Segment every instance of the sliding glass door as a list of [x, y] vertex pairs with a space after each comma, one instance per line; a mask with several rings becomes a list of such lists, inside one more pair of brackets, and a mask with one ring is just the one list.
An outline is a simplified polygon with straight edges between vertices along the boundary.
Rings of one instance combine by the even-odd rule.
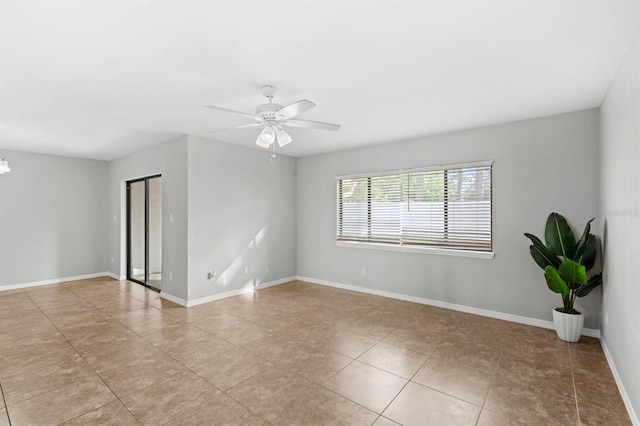
[[161, 289], [162, 272], [161, 268], [162, 262], [162, 178], [158, 175], [127, 181], [127, 252], [128, 256], [127, 279], [147, 286], [157, 290]]

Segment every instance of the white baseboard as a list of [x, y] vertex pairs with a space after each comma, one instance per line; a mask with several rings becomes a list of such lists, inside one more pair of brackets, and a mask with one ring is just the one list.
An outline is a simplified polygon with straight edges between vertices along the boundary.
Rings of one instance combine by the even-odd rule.
[[114, 279], [119, 281], [124, 280], [126, 280], [126, 276], [121, 276], [111, 272], [106, 272], [106, 275]]
[[252, 292], [254, 291], [254, 287], [245, 287], [239, 289], [233, 290], [204, 297], [188, 301], [186, 306], [190, 307], [219, 300], [238, 295]]
[[[553, 322], [544, 320], [473, 307], [430, 299], [407, 295], [340, 283], [307, 277], [297, 276], [298, 280], [347, 290], [365, 293], [406, 301], [444, 308], [467, 313], [534, 326], [550, 329], [555, 329]], [[600, 330], [584, 328], [582, 334], [586, 336], [600, 338]]]
[[625, 387], [617, 370], [614, 362], [610, 352], [606, 344], [604, 337], [601, 337], [600, 340], [602, 348], [609, 366], [611, 370], [613, 375], [619, 391], [627, 410], [629, 416], [631, 421], [634, 426], [640, 426], [640, 420], [632, 404], [629, 396], [626, 391]]
[[160, 297], [180, 305], [186, 307], [188, 306], [188, 302], [186, 300], [161, 291], [160, 293]]
[[19, 289], [48, 285], [81, 280], [102, 277], [107, 276], [111, 277], [112, 276], [110, 272], [100, 272], [96, 273], [74, 276], [68, 277], [64, 277], [52, 279], [33, 282], [29, 282], [23, 283], [0, 286], [0, 291]]
[[248, 286], [238, 289], [212, 295], [192, 300], [185, 300], [168, 294], [163, 292], [159, 293], [161, 297], [185, 307], [190, 307], [238, 295], [252, 292], [258, 290], [282, 284], [296, 280], [295, 276], [267, 282], [259, 283], [256, 287]]
[[255, 288], [258, 290], [274, 286], [279, 285], [293, 281], [294, 281], [298, 278], [295, 276], [290, 276], [292, 277], [288, 277], [280, 279], [262, 283], [259, 283]]

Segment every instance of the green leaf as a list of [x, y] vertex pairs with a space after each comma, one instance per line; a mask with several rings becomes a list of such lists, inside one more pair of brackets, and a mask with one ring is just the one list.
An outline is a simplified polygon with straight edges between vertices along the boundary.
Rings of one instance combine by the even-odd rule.
[[535, 236], [531, 234], [525, 233], [524, 235], [534, 243], [530, 247], [530, 252], [535, 262], [543, 269], [547, 266], [551, 265], [558, 269], [560, 264], [560, 260]]
[[551, 258], [546, 257], [544, 253], [540, 252], [538, 248], [534, 245], [530, 245], [530, 253], [532, 257], [538, 266], [543, 269], [547, 266], [551, 266], [556, 267], [552, 261], [554, 258], [557, 262], [557, 259], [553, 254]]
[[558, 269], [559, 276], [566, 282], [572, 284], [586, 285], [588, 280], [586, 274], [586, 270], [584, 266], [572, 260], [565, 258], [560, 265]]
[[552, 253], [568, 258], [573, 259], [576, 251], [576, 244], [575, 237], [566, 220], [562, 215], [554, 212], [549, 215], [545, 229], [545, 239], [546, 245]]
[[591, 291], [597, 287], [602, 284], [602, 274], [598, 274], [591, 277], [588, 281], [587, 285], [586, 285], [579, 289], [575, 292], [576, 296], [581, 297], [588, 295]]
[[576, 260], [581, 263], [579, 259], [583, 254], [586, 248], [586, 244], [589, 238], [594, 236], [590, 234], [590, 223], [596, 218], [592, 218], [592, 219], [588, 221], [586, 225], [580, 240], [578, 241], [576, 250], [575, 259]]
[[556, 293], [567, 294], [570, 292], [569, 288], [565, 282], [561, 277], [556, 269], [551, 266], [546, 266], [544, 274], [548, 286], [552, 291]]
[[595, 236], [591, 235], [590, 236], [585, 245], [585, 249], [583, 255], [582, 253], [581, 259], [578, 259], [579, 263], [585, 266], [587, 271], [591, 269], [595, 264], [597, 253], [597, 241]]

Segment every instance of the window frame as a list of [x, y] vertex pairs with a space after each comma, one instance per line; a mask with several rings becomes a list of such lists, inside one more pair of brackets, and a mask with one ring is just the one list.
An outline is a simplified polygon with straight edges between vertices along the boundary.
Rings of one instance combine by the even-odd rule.
[[[451, 164], [435, 165], [422, 167], [398, 169], [335, 176], [336, 190], [336, 247], [361, 248], [379, 250], [446, 255], [477, 258], [491, 259], [495, 256], [493, 236], [493, 160]], [[448, 171], [475, 167], [490, 167], [490, 219], [489, 223], [490, 235], [489, 250], [469, 250], [450, 247], [443, 247], [435, 245], [403, 245], [401, 234], [398, 242], [352, 241], [339, 239], [344, 227], [343, 218], [342, 187], [337, 182], [348, 179], [368, 179], [367, 200], [367, 222], [368, 234], [371, 235], [371, 178], [393, 175], [408, 175], [414, 173], [437, 171], [444, 172], [443, 190], [445, 195], [443, 202], [443, 233], [448, 227], [448, 175]]]

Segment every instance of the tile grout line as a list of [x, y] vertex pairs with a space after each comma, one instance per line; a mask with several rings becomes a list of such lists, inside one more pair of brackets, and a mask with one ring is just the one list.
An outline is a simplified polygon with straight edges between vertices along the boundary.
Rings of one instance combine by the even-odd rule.
[[[352, 400], [325, 387], [324, 383], [329, 380], [350, 365], [355, 361], [361, 362], [366, 365], [370, 365], [355, 358], [347, 357], [351, 359], [349, 363], [333, 374], [326, 380], [322, 383], [317, 383], [297, 373], [292, 373], [296, 376], [312, 385], [317, 386], [337, 396], [345, 399], [371, 412], [375, 413], [376, 412]], [[406, 378], [371, 365], [371, 367], [403, 379], [408, 381], [398, 393], [385, 408], [386, 409], [408, 384], [422, 367], [431, 357], [434, 351], [429, 354], [425, 360], [411, 377], [410, 379], [406, 379]], [[400, 328], [396, 327], [387, 333], [384, 337], [377, 339], [375, 337], [354, 331], [350, 331], [359, 335], [377, 340], [377, 342], [357, 357], [361, 356], [373, 347], [382, 342], [395, 331]], [[238, 349], [243, 350], [240, 346], [221, 337], [212, 332], [186, 320], [185, 323], [198, 329], [208, 334], [221, 339], [229, 343]], [[127, 325], [120, 323], [125, 327], [161, 351], [192, 372], [197, 375], [194, 371], [177, 360], [160, 348], [147, 341], [144, 336], [140, 335], [133, 330], [128, 328]], [[235, 399], [225, 391], [220, 390], [226, 395], [233, 400], [261, 418], [261, 416], [254, 412], [239, 401]], [[236, 315], [223, 308], [222, 311], [239, 319], [251, 322], [255, 324], [259, 324], [256, 322]], [[252, 355], [257, 356], [266, 361], [278, 366], [278, 368], [282, 368], [283, 366], [260, 356], [259, 354], [249, 351]], [[466, 402], [466, 401], [440, 391], [436, 389], [430, 388], [441, 394]], [[391, 343], [385, 342], [386, 343], [393, 346], [411, 351], [421, 353], [418, 351], [414, 351], [410, 349], [397, 345]], [[344, 356], [346, 356], [331, 349], [325, 349], [329, 352]], [[307, 346], [309, 345], [302, 340], [294, 339], [299, 343]], [[233, 386], [234, 387], [243, 382], [250, 379], [252, 376]], [[279, 313], [286, 314], [289, 312], [284, 311], [279, 311]], [[278, 330], [272, 330], [275, 332], [282, 331], [282, 329]], [[282, 414], [273, 420], [275, 422]], [[357, 320], [349, 321], [350, 324]], [[377, 416], [382, 418], [382, 413]], [[120, 321], [114, 318], [114, 320], [120, 322]], [[203, 361], [204, 363], [208, 361]], [[213, 384], [207, 381], [208, 383]]]
[[[357, 361], [357, 358], [352, 358], [334, 351], [328, 350], [329, 351], [346, 357], [350, 359], [349, 363], [342, 367], [321, 383], [316, 383], [296, 372], [291, 373], [314, 386], [317, 386], [323, 390], [346, 400], [375, 414], [377, 414], [379, 418], [381, 415], [357, 402], [352, 400], [347, 397], [336, 392], [331, 389], [327, 388], [324, 384], [347, 367]], [[383, 340], [378, 340], [377, 342], [358, 356], [360, 356]], [[281, 369], [283, 366], [277, 363], [268, 360], [266, 360]], [[277, 421], [284, 413], [282, 413], [269, 424]], [[234, 387], [249, 379], [248, 378], [233, 386]], [[370, 336], [364, 336], [367, 337], [374, 338]], [[228, 395], [230, 398], [235, 399]]]
[[[281, 417], [283, 413], [276, 417], [273, 421], [269, 421], [248, 407], [228, 393], [228, 391], [245, 382], [249, 380], [255, 376], [261, 373], [256, 373], [245, 379], [244, 379], [230, 387], [229, 389], [225, 390], [221, 390], [221, 392], [234, 401], [245, 408], [250, 412], [259, 417], [268, 423], [271, 424]], [[309, 383], [315, 386], [321, 386], [296, 373], [292, 373], [292, 374]], [[265, 358], [260, 358], [270, 363], [274, 367], [281, 369], [283, 366], [269, 360]], [[256, 356], [252, 352], [251, 355]]]
[[477, 426], [481, 415], [484, 408], [485, 403], [492, 386], [496, 378], [498, 370], [504, 354], [504, 350], [500, 350], [500, 353], [498, 361], [494, 370], [492, 374], [490, 382], [484, 397], [482, 405], [481, 405], [479, 414], [475, 424]]
[[[318, 384], [304, 377], [297, 373], [292, 373], [302, 379], [308, 382], [313, 386], [317, 386], [323, 390], [333, 394], [367, 410], [375, 414], [379, 414], [373, 410], [364, 406], [357, 402], [352, 400], [347, 397], [336, 392], [330, 389], [325, 387], [324, 384], [326, 381], [330, 380], [330, 378], [324, 381], [323, 384]], [[272, 423], [282, 416], [282, 414], [275, 419], [270, 423]], [[348, 365], [350, 365], [357, 360], [353, 359], [352, 360]], [[339, 370], [342, 371], [346, 366]], [[334, 377], [336, 373], [330, 377]]]
[[8, 405], [7, 407], [6, 399], [4, 395], [4, 393], [1, 382], [0, 383], [0, 392], [2, 395], [2, 401], [3, 399], [5, 413], [7, 417], [8, 423], [9, 421], [9, 426], [11, 426], [11, 420], [9, 414]]
[[[285, 413], [282, 413], [273, 420], [269, 421], [248, 407], [227, 392], [232, 389], [249, 380], [260, 373], [257, 373], [246, 378], [235, 384], [231, 387], [225, 391], [221, 389], [221, 392], [234, 401], [265, 421], [270, 424], [274, 422], [281, 417]], [[308, 383], [313, 386], [317, 386], [323, 389], [328, 390], [321, 385], [320, 385], [304, 377], [297, 373], [289, 373]], [[283, 366], [266, 359], [263, 359], [270, 363], [279, 370], [282, 370]], [[294, 402], [295, 398], [289, 403], [291, 404]]]
[[[60, 284], [63, 288], [69, 290], [71, 294], [78, 296], [87, 306], [105, 314], [109, 319], [117, 324], [119, 324], [125, 329], [131, 331], [134, 336], [138, 336], [141, 340], [146, 342], [167, 356], [185, 369], [184, 372], [189, 371], [206, 382], [210, 383], [214, 388], [220, 390], [225, 395], [240, 406], [245, 408], [249, 412], [256, 414], [259, 418], [263, 418], [240, 402], [235, 400], [233, 397], [204, 378], [198, 375], [189, 367], [174, 358], [162, 349], [150, 342], [143, 336], [139, 334], [140, 332], [145, 333], [144, 324], [143, 327], [134, 327], [140, 322], [129, 322], [128, 325], [120, 321], [127, 321], [127, 318], [125, 314], [134, 312], [134, 310], [123, 310], [121, 315], [122, 319], [118, 320], [95, 305], [91, 304], [91, 296], [87, 296], [83, 297], [78, 295], [74, 290], [79, 291], [83, 288], [79, 286], [70, 287]], [[157, 299], [155, 298], [150, 301], [138, 299], [138, 298], [131, 295], [129, 286], [125, 289], [121, 287], [110, 287], [115, 295], [122, 294], [128, 296], [127, 300], [132, 299], [142, 303], [148, 308], [154, 308], [156, 312], [167, 313], [167, 318], [175, 318], [178, 322], [178, 324], [183, 324], [190, 326], [216, 338], [218, 338], [230, 344], [230, 349], [239, 350], [245, 352], [250, 355], [260, 359], [264, 359], [259, 352], [251, 352], [237, 344], [220, 337], [214, 333], [207, 330], [198, 325], [191, 323], [180, 315], [178, 311], [172, 313], [167, 311], [161, 306], [155, 306], [150, 303], [155, 303]], [[49, 317], [45, 311], [52, 315], [52, 318], [57, 318], [57, 309], [59, 309], [54, 297], [49, 298], [49, 295], [38, 295], [34, 293], [33, 297], [23, 291], [22, 293], [27, 296], [27, 299], [35, 306], [37, 310], [34, 310], [34, 313], [38, 312], [46, 318], [48, 322], [52, 324], [55, 330], [57, 330], [74, 351], [78, 354], [89, 367], [92, 372], [97, 375], [112, 393], [115, 394], [104, 381], [100, 376], [79, 352], [67, 337], [68, 335], [72, 337], [74, 335], [70, 334], [71, 329], [66, 331], [67, 335], [59, 331], [61, 330]], [[327, 379], [322, 382], [315, 382], [301, 375], [302, 374], [307, 372], [303, 365], [300, 369], [295, 369], [302, 373], [291, 373], [313, 386], [319, 386], [319, 389], [335, 395], [345, 400], [350, 401], [355, 405], [359, 406], [368, 411], [375, 413], [374, 411], [363, 406], [354, 401], [327, 388], [326, 388], [324, 384], [343, 370], [353, 364], [354, 361], [362, 362], [357, 359], [377, 345], [381, 342], [383, 342], [393, 346], [415, 352], [419, 352], [393, 343], [385, 342], [384, 339], [391, 335], [398, 327], [380, 339], [376, 339], [364, 334], [352, 331], [349, 332], [359, 335], [365, 336], [375, 342], [372, 346], [366, 349], [354, 358], [348, 357], [346, 358], [350, 358], [347, 364], [335, 372], [327, 371], [331, 374], [328, 379]], [[498, 374], [501, 364], [509, 353], [510, 352], [500, 348], [495, 348], [500, 350], [497, 364], [491, 375], [491, 379], [489, 382], [489, 386], [484, 396], [480, 411], [475, 423], [478, 424], [480, 417], [485, 405], [492, 387], [496, 384], [500, 375]], [[424, 367], [427, 362], [436, 358], [434, 349], [427, 357], [421, 365], [408, 380], [391, 372], [389, 372], [383, 369], [363, 362], [363, 364], [370, 365], [371, 367], [387, 373], [401, 378], [408, 381], [405, 384], [386, 407], [377, 416], [375, 421], [379, 420], [382, 417], [384, 417], [382, 413], [393, 403], [415, 377], [420, 369]], [[577, 426], [581, 425], [580, 412], [580, 408], [577, 397], [577, 387], [576, 372], [572, 357], [573, 352], [582, 353], [582, 351], [575, 351], [572, 345], [568, 345], [570, 361], [570, 369], [572, 377], [572, 382], [574, 394], [574, 398], [577, 415]], [[318, 339], [318, 346], [314, 346], [314, 343], [306, 343], [308, 340], [304, 333], [300, 333], [300, 341], [297, 337], [291, 339], [299, 342], [306, 348], [311, 348], [319, 352], [334, 353], [344, 356], [346, 355], [322, 345], [322, 339]], [[197, 409], [218, 396], [218, 394], [200, 404], [197, 406], [177, 415], [170, 414], [166, 421], [169, 421]], [[258, 318], [250, 319], [235, 315], [231, 312], [223, 307], [220, 311], [224, 312], [237, 319], [251, 323], [260, 325], [260, 323], [255, 320]], [[425, 385], [421, 385], [447, 396], [466, 402], [465, 400], [435, 389]], [[205, 360], [197, 364], [198, 365], [204, 364], [209, 362], [225, 352], [230, 352], [228, 351], [222, 351], [210, 359], [212, 360]], [[255, 374], [227, 389], [229, 390], [239, 384], [244, 382], [254, 376]], [[278, 421], [286, 412], [283, 412], [270, 423]], [[274, 330], [274, 332], [288, 332], [286, 327], [279, 330]], [[285, 373], [286, 371], [285, 366], [280, 364], [274, 364], [279, 368], [283, 368]], [[65, 328], [63, 319], [58, 319], [61, 327]], [[314, 370], [311, 375], [313, 377], [317, 376], [313, 372], [322, 372], [322, 370]], [[105, 293], [104, 297], [112, 297], [111, 291], [109, 294]], [[151, 321], [157, 317], [153, 317], [148, 325], [153, 326], [153, 321]], [[139, 332], [134, 331], [133, 329], [128, 327], [133, 327], [138, 328]], [[282, 311], [277, 314], [288, 314], [288, 312]], [[75, 419], [87, 413], [83, 413], [73, 418]], [[44, 296], [40, 301], [36, 303], [35, 300], [40, 298]], [[234, 341], [239, 340], [235, 337], [235, 333], [233, 336]], [[116, 398], [122, 403], [122, 401], [116, 394]], [[94, 408], [86, 412], [97, 410], [97, 408]], [[300, 400], [300, 397], [291, 399], [294, 400]], [[165, 328], [160, 326], [159, 330], [163, 330]], [[67, 305], [60, 305], [62, 309]], [[549, 393], [553, 394], [553, 392], [546, 391], [545, 393]], [[0, 383], [0, 392], [2, 391], [2, 387]], [[152, 335], [147, 333], [147, 338]], [[112, 402], [102, 405], [102, 407], [111, 403]], [[290, 403], [285, 405], [290, 408]], [[116, 311], [114, 315], [118, 315], [118, 311]], [[344, 330], [337, 328], [339, 332]], [[315, 342], [317, 340], [311, 340], [311, 342]], [[181, 323], [179, 320], [185, 320]], [[411, 328], [409, 323], [407, 327]], [[353, 320], [349, 322], [353, 324]], [[399, 329], [403, 329], [402, 325]], [[439, 343], [436, 348], [441, 345]], [[192, 368], [196, 368], [195, 364]], [[116, 306], [118, 304], [114, 302]], [[303, 326], [307, 324], [302, 324]], [[267, 361], [271, 363], [268, 359]]]
[[170, 416], [163, 422], [159, 424], [163, 425], [167, 424], [171, 421], [181, 416], [183, 416], [197, 409], [223, 394], [222, 390], [221, 390], [213, 385], [218, 391], [219, 389], [220, 393], [215, 395], [211, 398], [186, 411], [173, 415]]
[[[77, 350], [60, 329], [56, 325], [46, 314], [34, 300], [27, 293], [27, 295], [45, 317], [61, 335], [69, 345], [81, 358], [93, 373], [111, 392], [116, 398], [127, 410], [138, 423], [141, 423], [129, 409], [115, 392], [111, 388], [104, 380], [87, 361], [81, 353]], [[75, 417], [79, 417], [103, 406], [108, 405], [108, 403], [100, 406], [87, 411]], [[70, 420], [69, 418], [64, 421]]]
[[[354, 401], [347, 397], [336, 392], [331, 389], [325, 387], [324, 384], [334, 376], [357, 360], [352, 358], [351, 362], [330, 377], [321, 384], [315, 383], [301, 375], [297, 373], [292, 373], [302, 379], [310, 383], [311, 385], [316, 386], [327, 392], [352, 403], [360, 407], [377, 415], [376, 420], [371, 424], [373, 425], [382, 415], [369, 408], [364, 406], [358, 402]], [[275, 419], [271, 422], [267, 422], [271, 424], [276, 422], [285, 413], [282, 413]]]
[[[161, 424], [165, 424], [172, 420], [193, 410], [209, 402], [218, 396], [222, 394], [228, 395], [221, 389], [216, 386], [212, 383], [203, 378], [194, 371], [183, 363], [161, 348], [146, 339], [145, 337], [129, 327], [116, 318], [96, 307], [98, 309], [110, 318], [118, 323], [138, 337], [170, 358], [184, 368], [215, 388], [220, 391], [220, 394], [215, 395], [211, 398], [192, 408], [184, 412], [172, 416], [167, 419], [167, 421]], [[185, 320], [185, 324], [193, 327], [206, 333], [222, 340], [236, 347], [236, 345], [197, 326]], [[146, 301], [140, 300], [132, 296], [128, 295], [130, 297], [145, 304], [145, 305], [162, 312], [162, 309], [149, 305]], [[148, 388], [158, 383], [156, 382], [133, 392], [137, 392]], [[173, 377], [184, 372], [177, 372], [167, 377]], [[124, 406], [130, 411], [126, 405], [121, 401]], [[212, 359], [220, 355], [220, 354], [213, 356]], [[201, 363], [208, 362], [207, 359]], [[141, 422], [134, 416], [139, 423]], [[237, 402], [244, 407], [245, 406], [236, 401]]]
[[427, 357], [414, 374], [408, 380], [411, 380], [424, 365], [429, 360], [430, 360], [433, 354], [436, 351], [439, 344], [435, 345], [436, 349], [434, 349], [431, 353], [427, 355], [426, 353], [407, 348], [406, 347], [380, 340], [380, 341], [371, 347], [361, 354], [356, 358], [354, 360], [371, 367], [373, 367], [382, 371], [388, 373], [406, 380], [407, 378], [399, 375], [391, 371], [386, 370], [383, 368], [376, 366], [365, 361], [358, 359], [361, 357], [372, 349], [380, 343], [384, 343], [391, 346], [411, 352], [423, 355]]
[[[409, 381], [419, 386], [427, 388], [441, 394], [446, 396], [460, 401], [474, 406], [480, 408], [477, 405], [463, 399], [459, 397], [452, 395], [440, 390], [427, 385], [426, 385], [413, 381], [413, 379], [419, 370], [429, 361], [433, 358], [438, 359], [443, 359], [436, 356], [434, 358], [433, 353], [432, 353], [416, 372], [413, 375]], [[471, 367], [466, 366], [457, 362], [445, 360], [447, 362], [449, 362], [453, 364], [471, 369], [475, 371], [481, 371]], [[395, 375], [406, 380], [408, 380], [406, 378], [399, 376]], [[382, 371], [388, 372], [385, 370], [379, 369]], [[390, 373], [388, 374], [392, 374], [396, 375], [394, 373]], [[378, 368], [379, 370], [378, 366], [373, 368]], [[395, 396], [398, 397], [399, 394]], [[384, 409], [388, 408], [388, 406]], [[435, 354], [435, 349], [434, 352]], [[488, 390], [487, 393], [488, 395]]]
[[[266, 419], [246, 406], [240, 401], [237, 400], [225, 391], [219, 388], [204, 378], [199, 375], [189, 367], [188, 367], [163, 350], [147, 340], [144, 336], [129, 328], [125, 325], [120, 323], [125, 327], [144, 340], [180, 364], [185, 368], [206, 382], [210, 384], [220, 391], [223, 394], [258, 417], [269, 423]], [[212, 336], [220, 339], [232, 345], [237, 350], [248, 352], [253, 356], [255, 356], [281, 369], [283, 366], [246, 349], [243, 349], [241, 346], [229, 341], [222, 337], [187, 320], [184, 323], [198, 329]], [[297, 373], [292, 373], [301, 379], [315, 386], [318, 386], [323, 389], [335, 394], [335, 393], [326, 388], [321, 384], [316, 383]], [[260, 324], [256, 322], [231, 313], [224, 309], [221, 309], [221, 311], [244, 321], [248, 321], [254, 324]], [[239, 382], [229, 389], [228, 390], [250, 379], [256, 375], [254, 374]], [[352, 363], [355, 359], [351, 358], [351, 361], [331, 376], [332, 377], [340, 371]], [[327, 349], [329, 352], [344, 356], [343, 354]], [[197, 406], [199, 407], [219, 395], [217, 395], [205, 402]], [[296, 342], [304, 345], [308, 345], [306, 343], [298, 340]], [[193, 410], [198, 407], [196, 407], [181, 414], [185, 414]], [[282, 329], [277, 330], [271, 329], [274, 332], [282, 331]], [[197, 366], [209, 361], [205, 360]], [[275, 422], [282, 414], [272, 421]], [[281, 313], [286, 314], [286, 311], [280, 311]], [[343, 396], [336, 394], [337, 395], [344, 398]], [[253, 339], [254, 340], [260, 339], [259, 338]], [[175, 416], [171, 418], [178, 417]]]
[[[477, 406], [477, 405], [456, 396], [447, 393], [433, 387], [416, 382], [413, 382], [413, 379], [420, 369], [422, 369], [426, 363], [430, 361], [432, 358], [437, 359], [443, 359], [437, 356], [434, 356], [435, 353], [442, 344], [442, 342], [435, 345], [436, 348], [428, 355], [426, 359], [411, 377], [408, 381], [427, 388], [437, 392], [441, 394], [458, 400], [472, 405]], [[364, 364], [380, 370], [387, 373], [394, 375], [405, 380], [407, 380], [406, 378], [378, 367], [368, 364], [362, 361], [355, 360]], [[477, 372], [484, 372], [473, 367], [466, 366], [455, 361], [451, 361], [444, 359], [447, 362], [460, 366], [468, 368]], [[406, 348], [386, 342], [385, 343], [407, 350], [424, 354], [424, 352], [414, 351], [410, 349]], [[502, 358], [503, 350], [499, 350], [499, 355], [498, 364]], [[497, 370], [497, 365], [492, 374], [492, 379], [495, 374]], [[389, 407], [387, 406], [385, 409]], [[488, 389], [487, 392], [488, 395]], [[484, 401], [483, 404], [484, 407]]]
[[[234, 399], [224, 391], [199, 375], [189, 367], [180, 361], [176, 359], [170, 354], [163, 349], [148, 341], [145, 337], [126, 325], [116, 318], [94, 305], [92, 305], [113, 320], [117, 322], [125, 328], [173, 360], [181, 366], [218, 390], [221, 393], [184, 412], [174, 415], [167, 419], [167, 421], [161, 424], [165, 424], [173, 419], [192, 411], [209, 402], [220, 395], [224, 394], [249, 411], [253, 413], [250, 409]], [[239, 346], [236, 345], [186, 320], [185, 319], [185, 324], [191, 326], [208, 334], [214, 337], [221, 339], [239, 349]], [[152, 308], [162, 312], [162, 309], [156, 307], [148, 304], [146, 301], [138, 299], [128, 294], [126, 295]], [[135, 393], [158, 383], [156, 382], [135, 391]], [[168, 377], [178, 376], [184, 372], [178, 372]], [[131, 413], [136, 420], [141, 423], [135, 416]], [[126, 405], [121, 401], [124, 406], [130, 411]], [[220, 354], [213, 356], [212, 359], [220, 355]], [[207, 359], [200, 364], [207, 362]], [[258, 417], [263, 418], [255, 413]]]
[[[239, 401], [233, 398], [225, 391], [216, 386], [214, 383], [212, 383], [192, 370], [192, 368], [187, 366], [160, 348], [147, 341], [143, 336], [138, 336], [146, 342], [150, 344], [155, 348], [172, 359], [184, 368], [212, 386], [220, 392], [220, 393], [207, 400], [195, 407], [171, 417], [165, 422], [163, 424], [167, 423], [171, 420], [188, 413], [209, 402], [215, 398], [223, 394], [225, 395], [246, 409], [250, 412], [263, 419], [263, 417], [254, 412]], [[234, 387], [238, 384], [242, 383], [256, 375], [254, 374], [238, 383]], [[212, 360], [206, 360], [196, 365], [201, 365]], [[154, 385], [158, 382], [149, 385], [141, 389], [142, 390]], [[184, 373], [182, 372], [178, 372], [173, 375], [169, 376], [170, 377]], [[221, 353], [211, 358], [212, 359], [217, 357], [223, 353]], [[261, 358], [261, 359], [271, 363], [271, 362], [265, 359]], [[235, 344], [236, 348], [234, 349], [240, 349]], [[207, 331], [199, 328], [197, 328], [203, 331]], [[228, 343], [232, 344], [234, 343], [228, 342]]]
[[[222, 394], [225, 395], [258, 417], [266, 421], [263, 417], [259, 415], [243, 404], [232, 397], [225, 391], [219, 388], [204, 378], [199, 375], [189, 367], [161, 348], [146, 339], [144, 335], [141, 335], [137, 332], [110, 315], [106, 314], [108, 316], [128, 330], [173, 360], [181, 366], [221, 392], [197, 406], [190, 409], [182, 413], [177, 414], [169, 418], [164, 424], [182, 415], [184, 415], [192, 411], [209, 402]], [[240, 346], [233, 343], [197, 325], [186, 320], [184, 320], [184, 324], [195, 328], [216, 338], [220, 339], [233, 346], [237, 350], [241, 350]], [[158, 382], [149, 385], [136, 391], [142, 390], [154, 385]], [[210, 361], [211, 360], [205, 360], [203, 362], [193, 366], [194, 367]], [[273, 364], [270, 360], [261, 357], [259, 358]], [[238, 384], [250, 379], [253, 375], [238, 383]], [[183, 372], [178, 372], [168, 377], [172, 377]], [[222, 354], [221, 352], [210, 359], [213, 359]], [[243, 319], [243, 318], [234, 315], [236, 318]], [[157, 309], [162, 312], [162, 309], [151, 307]], [[255, 354], [251, 353], [253, 356], [257, 356]]]
[[[209, 384], [219, 391], [220, 393], [207, 400], [196, 406], [184, 412], [175, 415], [170, 417], [167, 421], [161, 424], [165, 424], [174, 419], [178, 417], [186, 414], [198, 408], [216, 398], [221, 395], [225, 395], [246, 409], [250, 412], [263, 419], [263, 417], [254, 412], [239, 401], [238, 401], [233, 398], [225, 391], [198, 374], [189, 367], [172, 357], [161, 349], [157, 348], [162, 352], [173, 359], [183, 367], [198, 377], [202, 380]], [[252, 378], [255, 374], [238, 383], [238, 384], [243, 382]], [[154, 385], [154, 383], [139, 390], [145, 389], [150, 386]], [[183, 374], [179, 372], [169, 377], [172, 377], [178, 374]], [[209, 361], [205, 361], [196, 365], [200, 365]], [[221, 355], [222, 354], [218, 354], [211, 359]]]
[[[0, 380], [0, 394], [2, 394], [2, 398], [4, 406], [6, 416], [9, 423], [9, 426], [11, 426], [11, 419], [9, 413], [8, 407], [6, 401], [3, 388], [2, 386], [2, 382]], [[21, 291], [16, 294], [18, 294], [22, 293], [23, 294], [35, 305], [35, 304], [31, 298], [26, 294], [26, 291], [22, 290]], [[15, 377], [13, 376], [9, 376], [8, 378]]]
[[571, 344], [567, 343], [569, 351], [569, 357], [571, 372], [572, 380], [574, 395], [574, 399], [576, 407], [577, 425], [580, 426], [581, 424], [580, 413], [578, 401], [577, 396], [577, 390], [575, 377], [575, 373], [573, 365], [572, 354], [572, 349]]
[[[375, 414], [379, 414], [374, 411], [364, 406], [359, 403], [348, 398], [324, 386], [324, 383], [357, 360], [349, 357], [351, 361], [327, 379], [321, 384], [314, 382], [307, 378], [296, 372], [290, 373], [313, 386], [317, 386], [323, 390], [342, 398]], [[261, 418], [271, 424], [278, 420], [284, 413], [282, 413], [272, 421], [270, 422], [237, 400], [231, 395], [226, 392], [255, 376], [253, 375], [237, 383], [226, 391], [221, 391], [230, 398]], [[280, 364], [264, 358], [264, 359], [279, 369], [282, 369], [284, 366]], [[292, 404], [295, 401], [291, 401]]]
[[[379, 343], [382, 342], [382, 338], [374, 344], [370, 347], [368, 348], [356, 357], [355, 358], [347, 357], [351, 359], [351, 361], [346, 365], [338, 370], [333, 374], [325, 380], [319, 385], [324, 389], [330, 390], [324, 386], [324, 384], [345, 369], [354, 362], [361, 356]], [[367, 337], [372, 338], [374, 337], [368, 336], [364, 336]], [[342, 354], [340, 355], [347, 356]], [[384, 337], [386, 338], [388, 335]], [[334, 393], [336, 392], [330, 391]]]
[[[255, 412], [250, 408], [245, 405], [240, 401], [239, 401], [231, 396], [231, 395], [226, 392], [231, 389], [237, 385], [246, 381], [255, 376], [256, 375], [252, 375], [252, 376], [244, 380], [233, 386], [225, 391], [221, 390], [222, 394], [226, 395], [230, 399], [246, 409], [248, 412], [252, 413], [256, 416], [265, 421], [268, 423], [272, 423], [273, 422], [268, 422], [264, 417]], [[277, 420], [277, 418], [273, 420]], [[279, 415], [278, 418], [280, 417]]]
[[[410, 383], [412, 383], [412, 380], [415, 376], [433, 356], [433, 351], [425, 360], [416, 370], [408, 380], [407, 379], [403, 378], [404, 379], [408, 381], [403, 385], [403, 386], [398, 392], [385, 407], [381, 410], [380, 415], [381, 416], [397, 398], [403, 391], [408, 385]], [[382, 370], [380, 371], [384, 371], [386, 370]], [[376, 368], [378, 367], [373, 367]]]

